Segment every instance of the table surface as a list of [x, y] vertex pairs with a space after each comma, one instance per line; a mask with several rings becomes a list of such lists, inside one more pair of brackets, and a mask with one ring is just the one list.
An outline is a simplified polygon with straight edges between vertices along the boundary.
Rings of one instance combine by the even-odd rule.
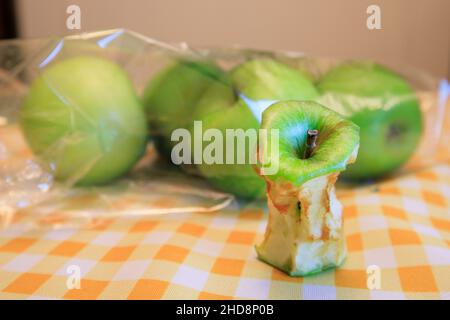
[[[338, 189], [338, 197], [344, 205], [345, 229], [349, 255], [341, 268], [305, 278], [292, 278], [256, 259], [254, 247], [262, 238], [266, 223], [267, 213], [264, 205], [253, 204], [240, 207], [232, 206], [214, 213], [187, 213], [135, 218], [119, 218], [107, 219], [89, 230], [81, 228], [56, 230], [40, 229], [25, 231], [13, 226], [0, 232], [0, 299], [223, 299], [227, 298], [246, 299], [306, 299], [313, 298], [362, 299], [395, 298], [404, 299], [427, 298], [450, 299], [450, 164], [443, 163], [427, 169], [374, 185], [356, 189]], [[379, 279], [379, 288], [368, 289], [368, 281], [373, 284]], [[75, 286], [78, 273], [81, 279], [79, 288]]]

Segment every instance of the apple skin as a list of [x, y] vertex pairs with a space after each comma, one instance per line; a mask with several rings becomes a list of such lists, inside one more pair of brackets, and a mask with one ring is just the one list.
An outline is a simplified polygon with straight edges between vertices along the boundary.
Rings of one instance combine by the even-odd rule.
[[[256, 174], [255, 170], [251, 164], [207, 164], [203, 163], [198, 165], [199, 172], [203, 177], [207, 178], [210, 183], [219, 189], [235, 195], [242, 198], [252, 199], [253, 198], [263, 198], [265, 195], [265, 184], [263, 179]], [[224, 109], [217, 113], [212, 112], [207, 114], [201, 119], [203, 128], [203, 132], [211, 128], [219, 128], [224, 138], [226, 129], [241, 129], [245, 130], [258, 128], [259, 124], [255, 117], [243, 102], [239, 101], [234, 105]], [[247, 143], [247, 152], [253, 149], [256, 153], [256, 145], [249, 146]], [[224, 139], [224, 146], [223, 155], [226, 155], [225, 147], [225, 137]], [[203, 150], [207, 144], [208, 143], [204, 143]], [[237, 153], [235, 148], [235, 155]]]
[[[309, 79], [296, 70], [280, 62], [270, 59], [253, 59], [245, 62], [232, 69], [229, 75], [230, 86], [219, 83], [209, 89], [204, 95], [197, 106], [195, 118], [202, 120], [203, 131], [212, 128], [220, 129], [224, 138], [226, 129], [258, 129], [260, 125], [254, 113], [262, 113], [263, 109], [251, 111], [249, 107], [239, 94], [242, 94], [253, 101], [264, 100], [314, 100], [319, 94]], [[256, 172], [252, 164], [207, 164], [203, 163], [198, 166], [200, 173], [219, 189], [233, 194], [239, 197], [248, 199], [265, 197], [265, 182]], [[256, 146], [249, 146], [246, 152], [256, 152]], [[222, 154], [226, 154], [225, 148]]]
[[207, 88], [217, 82], [223, 81], [224, 73], [221, 69], [211, 62], [207, 61], [198, 61], [180, 60], [165, 68], [150, 80], [144, 91], [142, 99], [155, 142], [156, 147], [163, 157], [170, 159], [171, 150], [175, 143], [171, 143], [171, 135], [174, 130], [180, 128], [187, 128], [192, 121], [193, 112], [196, 105]]
[[354, 180], [364, 180], [378, 178], [390, 173], [401, 166], [411, 157], [419, 143], [422, 132], [422, 116], [419, 104], [412, 88], [404, 79], [387, 68], [371, 62], [362, 61], [340, 64], [324, 75], [319, 82], [318, 87], [322, 94], [321, 103], [346, 116], [360, 127], [360, 148], [357, 161], [342, 174], [344, 178]]
[[34, 80], [20, 110], [20, 123], [27, 141], [34, 153], [54, 168], [55, 177], [59, 180], [75, 183], [77, 185], [94, 185], [106, 183], [127, 173], [138, 160], [145, 150], [147, 139], [147, 127], [144, 110], [125, 71], [118, 65], [107, 60], [89, 56], [81, 56], [58, 62], [46, 68], [39, 77]]

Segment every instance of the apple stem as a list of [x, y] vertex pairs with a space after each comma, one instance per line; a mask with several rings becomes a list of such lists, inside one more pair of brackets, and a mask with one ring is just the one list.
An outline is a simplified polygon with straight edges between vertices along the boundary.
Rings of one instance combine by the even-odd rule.
[[318, 130], [308, 129], [307, 134], [306, 149], [305, 147], [304, 159], [306, 159], [310, 157], [313, 151], [316, 146], [316, 143], [319, 132]]

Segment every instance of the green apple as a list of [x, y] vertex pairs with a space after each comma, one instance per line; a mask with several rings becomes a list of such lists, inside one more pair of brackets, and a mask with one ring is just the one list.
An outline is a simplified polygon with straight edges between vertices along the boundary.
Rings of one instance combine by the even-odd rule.
[[343, 176], [346, 178], [359, 180], [380, 177], [398, 168], [412, 156], [419, 142], [422, 131], [422, 117], [418, 101], [411, 86], [400, 76], [383, 66], [370, 62], [350, 62], [339, 65], [332, 69], [322, 77], [318, 85], [319, 90], [324, 94], [320, 102], [347, 117], [361, 127], [361, 146], [357, 162], [347, 170]]
[[336, 197], [334, 185], [340, 173], [345, 170], [347, 165], [355, 161], [359, 145], [359, 127], [335, 112], [315, 102], [309, 101], [285, 101], [274, 104], [264, 111], [261, 128], [268, 130], [279, 130], [279, 143], [273, 144], [271, 133], [262, 147], [270, 158], [266, 160], [279, 169], [268, 174], [264, 170], [264, 162], [260, 166], [260, 171], [267, 184], [267, 197], [269, 212], [269, 217], [264, 239], [256, 249], [259, 258], [293, 276], [305, 276], [338, 266], [342, 263], [346, 255], [345, 235], [343, 231], [342, 206]]
[[[301, 73], [284, 64], [271, 59], [253, 59], [240, 64], [229, 73], [229, 83], [217, 83], [204, 94], [196, 109], [194, 118], [202, 121], [203, 131], [210, 129], [219, 129], [226, 138], [226, 129], [258, 129], [262, 112], [267, 107], [274, 102], [280, 100], [309, 100], [315, 98], [319, 95], [310, 80]], [[243, 198], [260, 198], [264, 196], [265, 181], [258, 176], [249, 160], [249, 156], [256, 146], [248, 144], [246, 150], [246, 164], [237, 164], [237, 149], [234, 150], [235, 159], [234, 164], [208, 164], [204, 162], [198, 165], [200, 173], [219, 189], [236, 195]], [[224, 143], [223, 155], [230, 151], [225, 149], [227, 143]]]
[[144, 152], [147, 139], [147, 127], [143, 108], [125, 71], [118, 65], [107, 60], [89, 56], [81, 56], [58, 62], [46, 68], [32, 84], [21, 108], [20, 115], [20, 123], [27, 141], [33, 152], [47, 162], [55, 170], [56, 179], [81, 185], [103, 184], [128, 172]]
[[211, 62], [205, 61], [180, 60], [165, 68], [150, 80], [143, 93], [143, 101], [147, 116], [155, 139], [156, 145], [161, 154], [167, 158], [170, 158], [171, 150], [174, 145], [171, 141], [171, 135], [174, 130], [180, 128], [186, 128], [191, 122], [195, 106], [207, 88], [213, 84], [222, 82], [224, 77], [224, 72], [217, 66]]

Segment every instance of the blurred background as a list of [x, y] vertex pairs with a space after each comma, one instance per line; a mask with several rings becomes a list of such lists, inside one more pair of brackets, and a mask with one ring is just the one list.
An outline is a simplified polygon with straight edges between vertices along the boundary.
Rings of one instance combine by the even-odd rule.
[[[313, 0], [222, 0], [135, 0], [131, 1], [113, 0], [1, 0], [0, 5], [0, 38], [29, 38], [60, 35], [121, 27], [130, 29], [162, 41], [173, 42], [184, 41], [192, 45], [205, 45], [226, 46], [235, 45], [263, 49], [297, 51], [319, 56], [345, 58], [371, 58], [388, 65], [405, 64], [425, 70], [437, 77], [450, 77], [450, 1], [446, 0]], [[69, 30], [66, 25], [69, 15], [66, 11], [69, 5], [78, 5], [81, 13], [81, 30]], [[369, 30], [366, 23], [369, 16], [366, 9], [371, 5], [379, 5], [381, 29]]]

